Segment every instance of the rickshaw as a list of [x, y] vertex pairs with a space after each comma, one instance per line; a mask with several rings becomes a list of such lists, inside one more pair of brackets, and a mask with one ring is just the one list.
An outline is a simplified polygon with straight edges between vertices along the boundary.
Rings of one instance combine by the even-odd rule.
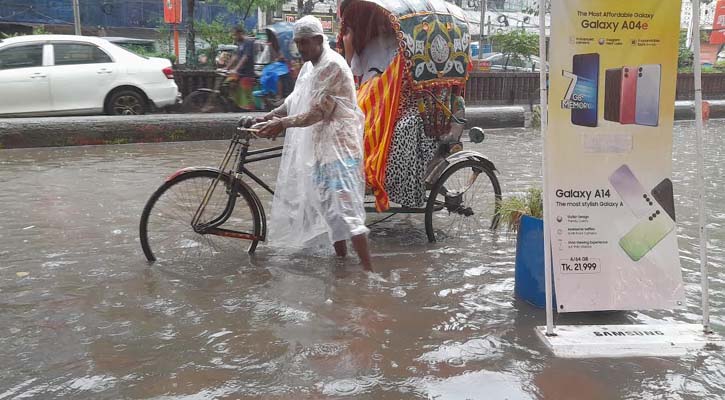
[[[428, 166], [420, 184], [425, 186], [427, 198], [423, 207], [399, 207], [380, 202], [380, 172], [368, 167], [387, 154], [384, 147], [390, 144], [383, 136], [372, 138], [375, 108], [370, 103], [360, 106], [366, 112], [365, 163], [366, 179], [375, 195], [366, 208], [370, 213], [420, 213], [425, 215], [425, 231], [429, 242], [454, 240], [465, 237], [476, 239], [497, 226], [501, 194], [494, 164], [479, 152], [463, 149], [461, 138], [465, 121], [460, 110], [454, 110], [456, 88], [462, 90], [468, 76], [470, 34], [465, 16], [460, 8], [440, 0], [345, 0], [339, 11], [344, 24], [354, 21], [352, 29], [362, 32], [365, 24], [376, 23], [372, 15], [382, 15], [387, 24], [384, 28], [395, 35], [398, 42], [398, 56], [380, 78], [394, 77], [378, 84], [389, 95], [375, 97], [395, 100], [392, 104], [382, 103], [378, 105], [393, 110], [402, 107], [402, 101], [415, 100], [426, 126], [426, 133], [438, 139], [438, 153]], [[254, 130], [249, 129], [249, 119], [243, 118], [218, 168], [208, 167], [189, 167], [175, 172], [152, 194], [142, 213], [140, 224], [140, 239], [145, 256], [152, 262], [159, 258], [167, 260], [219, 254], [229, 238], [233, 244], [229, 248], [239, 249], [237, 238], [249, 243], [245, 250], [251, 254], [267, 235], [265, 206], [251, 186], [251, 181], [273, 195], [274, 189], [247, 168], [250, 163], [281, 157], [282, 146], [250, 150], [250, 142], [256, 138]], [[483, 141], [483, 130], [473, 127], [469, 134], [472, 143]], [[358, 97], [359, 103], [370, 86], [362, 85]], [[342, 34], [336, 42], [343, 44]], [[398, 97], [389, 94], [397, 90]]]
[[[337, 43], [339, 51], [345, 54], [344, 37], [350, 28], [354, 34], [352, 45], [358, 54], [379, 35], [392, 35], [397, 43], [397, 55], [375, 83], [361, 86], [358, 93], [358, 101], [366, 115], [366, 149], [370, 154], [366, 154], [366, 179], [376, 198], [367, 207], [368, 212], [403, 213], [425, 213], [426, 233], [430, 243], [444, 237], [458, 236], [479, 232], [483, 226], [493, 229], [497, 226], [501, 192], [494, 164], [477, 151], [464, 150], [461, 138], [465, 122], [462, 110], [455, 110], [456, 101], [462, 98], [469, 72], [471, 39], [465, 14], [459, 7], [441, 0], [343, 0], [337, 13], [342, 21]], [[391, 126], [380, 119], [386, 110], [393, 110], [392, 118], [400, 117], [402, 105], [413, 100], [425, 125], [425, 135], [438, 139], [438, 153], [427, 165], [426, 173], [422, 179], [428, 194], [424, 207], [397, 207], [386, 204], [383, 183], [380, 159], [388, 155], [391, 133], [378, 128], [382, 125]], [[483, 141], [483, 131], [479, 128], [472, 128], [470, 137], [473, 143]], [[477, 192], [481, 183], [487, 186], [482, 192]], [[400, 98], [390, 99], [397, 90]]]

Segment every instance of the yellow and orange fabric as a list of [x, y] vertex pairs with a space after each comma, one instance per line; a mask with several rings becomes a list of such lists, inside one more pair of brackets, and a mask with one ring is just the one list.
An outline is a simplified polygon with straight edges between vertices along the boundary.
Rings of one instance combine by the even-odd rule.
[[364, 169], [367, 184], [372, 190], [375, 197], [375, 203], [377, 211], [386, 211], [389, 207], [389, 199], [384, 187], [386, 166], [394, 129], [398, 116], [404, 72], [405, 61], [402, 55], [398, 54], [384, 73], [365, 82], [359, 89], [357, 95], [357, 101], [365, 116], [364, 148], [365, 152]]

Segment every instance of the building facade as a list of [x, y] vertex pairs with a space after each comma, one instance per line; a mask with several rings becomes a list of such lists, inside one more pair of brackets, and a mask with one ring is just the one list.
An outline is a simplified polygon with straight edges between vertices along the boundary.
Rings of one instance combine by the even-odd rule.
[[[84, 31], [93, 34], [102, 28], [106, 31], [126, 32], [128, 36], [144, 38], [154, 34], [145, 31], [153, 31], [163, 23], [163, 0], [81, 0], [79, 4], [81, 21]], [[68, 0], [0, 0], [0, 24], [6, 32], [12, 24], [19, 27], [48, 26], [53, 31], [73, 33], [73, 17], [72, 2]], [[225, 6], [197, 0], [195, 11], [195, 19], [210, 22], [219, 18], [232, 25], [242, 22], [239, 16], [229, 14]], [[249, 28], [255, 28], [257, 21], [257, 14], [253, 11], [244, 23]], [[188, 18], [186, 7], [183, 7], [183, 20]]]

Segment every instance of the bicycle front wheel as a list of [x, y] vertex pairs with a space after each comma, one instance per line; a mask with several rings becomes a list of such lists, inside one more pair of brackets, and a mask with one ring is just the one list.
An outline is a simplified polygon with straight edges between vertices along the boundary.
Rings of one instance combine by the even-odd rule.
[[[247, 234], [257, 239], [249, 240], [211, 234], [199, 234], [193, 228], [191, 222], [208, 189], [220, 173], [213, 170], [191, 170], [180, 174], [164, 183], [149, 199], [142, 213], [140, 224], [140, 239], [143, 251], [149, 261], [163, 260], [172, 262], [202, 260], [238, 257], [245, 248], [248, 253], [254, 252], [262, 232], [262, 215], [253, 196], [245, 186], [240, 187], [236, 196], [232, 214], [219, 228]], [[232, 179], [229, 175], [223, 173], [201, 217], [200, 223], [213, 221], [223, 213], [230, 199]]]

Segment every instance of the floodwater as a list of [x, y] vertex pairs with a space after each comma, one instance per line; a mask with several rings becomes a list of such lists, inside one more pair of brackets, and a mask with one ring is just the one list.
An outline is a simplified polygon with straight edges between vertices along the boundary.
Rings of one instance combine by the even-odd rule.
[[[554, 358], [534, 334], [534, 326], [544, 324], [544, 313], [514, 299], [514, 241], [505, 234], [492, 234], [475, 241], [427, 244], [421, 215], [397, 216], [373, 226], [371, 241], [375, 267], [384, 280], [371, 279], [351, 260], [342, 265], [327, 257], [284, 256], [261, 244], [253, 258], [243, 253], [199, 265], [146, 264], [138, 242], [138, 220], [145, 201], [166, 176], [181, 166], [217, 164], [227, 142], [197, 142], [0, 151], [0, 399], [108, 399], [131, 398], [166, 399], [416, 399], [715, 399], [725, 394], [725, 354], [714, 350], [679, 358], [647, 358], [568, 360]], [[674, 312], [621, 312], [558, 317], [558, 323], [631, 323], [663, 320], [698, 323], [700, 308], [694, 132], [691, 122], [676, 124], [674, 162], [679, 241], [688, 308]], [[716, 332], [725, 333], [725, 205], [725, 121], [711, 121], [707, 131], [707, 179], [710, 241], [712, 322]], [[469, 146], [486, 153], [499, 169], [504, 195], [540, 185], [540, 137], [532, 130], [491, 131], [482, 146]], [[254, 166], [269, 182], [275, 179], [275, 162]]]

